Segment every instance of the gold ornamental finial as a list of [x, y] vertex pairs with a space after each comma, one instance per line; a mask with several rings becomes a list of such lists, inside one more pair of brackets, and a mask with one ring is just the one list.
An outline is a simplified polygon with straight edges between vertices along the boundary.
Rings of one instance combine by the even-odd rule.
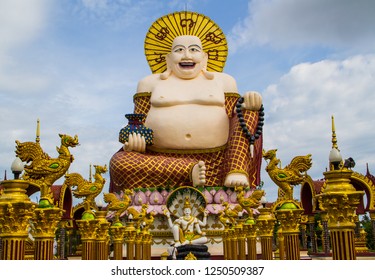
[[36, 143], [39, 143], [40, 141], [40, 121], [38, 117], [37, 121], [36, 136]]
[[330, 170], [336, 170], [340, 168], [339, 166], [342, 161], [342, 157], [340, 153], [340, 151], [337, 144], [337, 140], [335, 130], [334, 118], [332, 115], [332, 148], [329, 155]]
[[332, 115], [332, 149], [334, 148], [338, 150], [339, 151], [337, 143], [337, 139], [335, 131], [334, 115], [333, 117]]
[[89, 170], [89, 182], [92, 182], [92, 166], [90, 163]]

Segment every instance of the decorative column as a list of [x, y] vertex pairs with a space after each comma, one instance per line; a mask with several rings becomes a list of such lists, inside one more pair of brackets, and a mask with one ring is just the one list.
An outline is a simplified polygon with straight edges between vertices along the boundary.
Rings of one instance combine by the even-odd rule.
[[143, 260], [151, 260], [151, 252], [152, 238], [152, 234], [151, 236], [150, 232], [146, 232], [148, 233], [144, 233], [143, 248], [142, 254], [143, 256]]
[[120, 223], [111, 226], [109, 230], [112, 237], [113, 247], [113, 259], [116, 260], [122, 260], [123, 258], [123, 246], [125, 233], [126, 227], [124, 226]]
[[285, 256], [287, 260], [299, 260], [300, 258], [299, 232], [299, 228], [302, 212], [303, 214], [303, 209], [300, 209], [298, 205], [293, 201], [289, 201], [283, 203], [276, 212], [276, 217], [280, 224], [284, 238], [285, 246]]
[[258, 235], [260, 236], [261, 242], [262, 259], [265, 260], [272, 260], [273, 258], [272, 246], [274, 226], [276, 220], [270, 208], [261, 208], [257, 210], [259, 210], [260, 214], [257, 219], [256, 224], [256, 226], [258, 230]]
[[39, 203], [39, 207], [35, 209], [34, 216], [32, 219], [32, 230], [31, 232], [35, 240], [34, 241], [35, 246], [34, 259], [37, 260], [50, 260], [54, 259], [53, 249], [56, 232], [64, 210], [54, 206], [51, 208], [42, 208], [44, 203], [40, 204]]
[[322, 225], [322, 229], [323, 245], [323, 249], [325, 254], [329, 254], [330, 252], [330, 240], [328, 226], [328, 217], [327, 213], [323, 212], [321, 213]]
[[306, 228], [306, 224], [301, 224], [300, 227], [301, 234], [302, 248], [303, 250], [307, 250], [307, 241]]
[[99, 221], [96, 219], [94, 214], [89, 212], [84, 212], [83, 216], [81, 220], [77, 220], [76, 222], [78, 226], [81, 238], [82, 244], [82, 260], [95, 260], [96, 256], [95, 239], [96, 241], [96, 233], [98, 226]]
[[334, 260], [356, 260], [355, 243], [355, 222], [356, 210], [364, 193], [363, 191], [356, 191], [354, 187], [350, 184], [350, 178], [352, 174], [352, 171], [344, 168], [337, 170], [332, 170], [324, 173], [326, 181], [326, 186], [322, 194], [318, 195], [318, 198], [322, 209], [327, 212], [328, 218], [328, 227], [330, 231], [330, 235], [332, 248], [332, 256]]
[[67, 255], [72, 255], [73, 253], [73, 227], [72, 227], [69, 225], [68, 224], [66, 228], [67, 232], [67, 239], [68, 237], [67, 246]]
[[109, 254], [109, 232], [110, 222], [107, 221], [106, 218], [107, 211], [102, 211], [98, 210], [100, 211], [96, 211], [95, 215], [97, 220], [98, 220], [95, 244], [96, 242], [96, 260], [108, 260]]
[[240, 260], [245, 260], [246, 258], [246, 239], [242, 224], [240, 221], [234, 228], [237, 242], [237, 259]]
[[256, 228], [255, 224], [249, 224], [247, 223], [243, 225], [243, 226], [246, 237], [247, 243], [247, 260], [255, 260], [257, 259], [256, 240]]
[[280, 261], [285, 259], [285, 247], [284, 236], [282, 230], [282, 228], [280, 227], [277, 232], [278, 242], [278, 253]]
[[138, 232], [137, 234], [136, 232], [135, 243], [135, 260], [142, 260], [142, 242], [144, 237], [143, 232]]
[[125, 240], [127, 252], [127, 260], [134, 260], [134, 245], [136, 234], [136, 229], [134, 226], [134, 222], [128, 222], [127, 225], [125, 232], [124, 240]]
[[230, 234], [230, 243], [231, 255], [230, 259], [233, 260], [237, 260], [238, 258], [238, 246], [237, 242], [238, 240], [237, 238], [236, 231], [235, 227], [232, 227], [229, 232]]
[[302, 215], [301, 218], [300, 228], [301, 234], [302, 250], [306, 250], [308, 249], [307, 242], [307, 235], [306, 230], [307, 226], [306, 225], [308, 221], [308, 216], [306, 215]]
[[222, 234], [223, 252], [224, 260], [228, 260], [230, 259], [229, 256], [230, 256], [229, 252], [230, 248], [229, 241], [229, 228], [225, 226]]
[[316, 236], [315, 231], [315, 217], [313, 216], [309, 216], [308, 219], [309, 233], [310, 233], [311, 253], [316, 254], [318, 251]]
[[0, 197], [0, 237], [2, 241], [2, 253], [1, 260], [24, 260], [25, 254], [25, 243], [28, 237], [29, 220], [32, 218], [35, 206], [30, 200], [26, 193], [29, 183], [23, 180], [16, 179], [14, 180], [5, 180], [0, 183], [4, 190], [3, 193]]
[[355, 165], [354, 160], [350, 158], [344, 161], [338, 148], [333, 115], [332, 117], [332, 148], [329, 155], [329, 171], [323, 173], [325, 178], [325, 187], [320, 195], [317, 196], [321, 209], [327, 213], [328, 217], [328, 227], [330, 232], [332, 251], [332, 256], [334, 260], [352, 260], [356, 259], [355, 244], [355, 229], [356, 209], [360, 203], [364, 193], [363, 191], [357, 191], [350, 182], [351, 177], [353, 172], [349, 169]]
[[72, 255], [73, 254], [72, 249], [72, 237], [73, 231], [72, 220], [65, 220], [64, 223], [65, 234], [66, 238], [65, 242], [64, 257], [66, 259], [68, 255]]
[[59, 241], [60, 247], [59, 245], [58, 252], [59, 258], [60, 260], [64, 260], [66, 256], [66, 242], [65, 242], [67, 234], [66, 226], [67, 222], [65, 221], [61, 221], [60, 224], [60, 228]]

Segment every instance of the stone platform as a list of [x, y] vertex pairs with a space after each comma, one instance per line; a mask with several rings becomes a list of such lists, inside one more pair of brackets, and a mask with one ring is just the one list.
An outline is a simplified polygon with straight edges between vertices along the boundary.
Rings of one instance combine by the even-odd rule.
[[[211, 255], [208, 251], [208, 246], [204, 245], [193, 245], [189, 244], [187, 245], [183, 245], [176, 248], [177, 252], [176, 257], [177, 260], [184, 260], [189, 253], [192, 253], [197, 259], [198, 260], [209, 260], [211, 256]], [[169, 256], [168, 259], [172, 259], [172, 256]]]

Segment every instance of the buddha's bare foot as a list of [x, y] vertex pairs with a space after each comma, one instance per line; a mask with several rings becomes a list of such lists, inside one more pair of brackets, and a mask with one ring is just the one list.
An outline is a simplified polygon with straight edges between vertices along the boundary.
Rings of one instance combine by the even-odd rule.
[[193, 168], [192, 172], [192, 176], [193, 186], [204, 186], [204, 185], [206, 182], [206, 174], [205, 176], [206, 169], [205, 164], [203, 161], [199, 161]]
[[224, 185], [224, 186], [229, 187], [234, 187], [239, 186], [248, 187], [249, 185], [249, 181], [246, 175], [241, 173], [232, 173], [228, 175], [227, 176], [225, 180]]

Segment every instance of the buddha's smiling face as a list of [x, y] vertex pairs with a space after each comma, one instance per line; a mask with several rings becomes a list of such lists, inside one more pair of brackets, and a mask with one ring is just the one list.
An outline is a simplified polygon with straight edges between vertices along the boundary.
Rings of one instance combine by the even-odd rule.
[[171, 52], [167, 56], [167, 62], [170, 69], [174, 75], [182, 79], [192, 79], [197, 77], [200, 73], [207, 65], [207, 54], [203, 50], [202, 43], [198, 37], [194, 36], [185, 35], [176, 37], [173, 42]]

